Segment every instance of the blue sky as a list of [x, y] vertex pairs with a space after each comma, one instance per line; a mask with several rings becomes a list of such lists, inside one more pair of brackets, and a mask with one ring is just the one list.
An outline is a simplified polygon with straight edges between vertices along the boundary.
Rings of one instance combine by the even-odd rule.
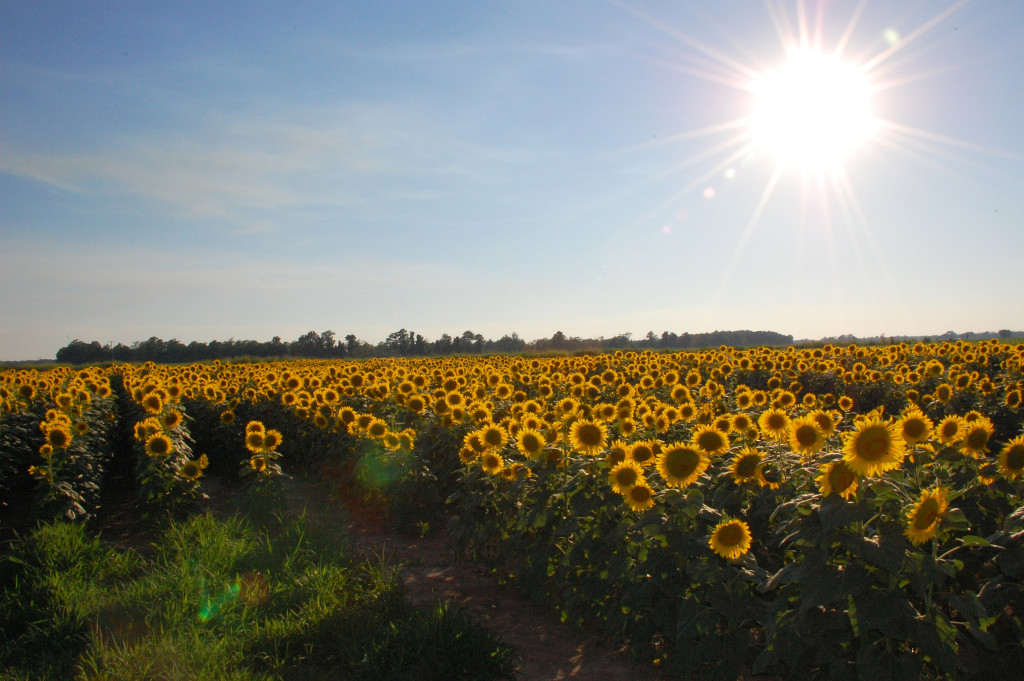
[[[799, 338], [1024, 329], [1019, 268], [1024, 250], [1024, 47], [1019, 39], [1024, 4], [992, 0], [819, 3], [813, 0], [686, 2], [146, 2], [2, 2], [0, 9], [0, 359], [48, 358], [72, 339], [107, 341], [295, 338], [313, 328], [376, 342], [402, 327], [431, 338], [471, 330], [493, 339], [514, 331], [527, 340], [562, 332], [582, 336], [747, 329], [779, 331]], [[754, 102], [748, 79], [782, 64], [801, 27], [828, 52], [841, 42], [844, 61], [863, 66], [873, 90], [870, 112], [884, 126], [832, 171], [811, 173], [787, 166], [742, 135]]]

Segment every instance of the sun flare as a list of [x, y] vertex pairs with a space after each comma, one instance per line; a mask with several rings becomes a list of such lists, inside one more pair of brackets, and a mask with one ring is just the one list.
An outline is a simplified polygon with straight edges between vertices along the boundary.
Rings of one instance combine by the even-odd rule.
[[755, 99], [751, 122], [751, 134], [756, 145], [776, 158], [780, 164], [806, 171], [820, 171], [834, 167], [870, 138], [874, 124], [870, 103], [870, 87], [860, 68], [814, 50], [793, 51], [785, 64], [779, 68], [760, 75], [751, 86]]

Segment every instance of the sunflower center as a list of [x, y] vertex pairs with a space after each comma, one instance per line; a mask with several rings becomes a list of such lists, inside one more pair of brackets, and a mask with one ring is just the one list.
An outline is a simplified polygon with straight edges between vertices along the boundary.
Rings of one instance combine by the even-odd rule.
[[873, 427], [864, 431], [857, 443], [856, 449], [859, 456], [865, 460], [876, 461], [880, 459], [885, 455], [889, 448], [890, 441], [887, 431], [883, 428]]
[[973, 449], [980, 449], [985, 447], [989, 436], [987, 431], [978, 427], [977, 429], [972, 430], [966, 439], [968, 446]]
[[587, 447], [595, 447], [601, 445], [602, 435], [601, 429], [598, 426], [590, 424], [585, 424], [580, 427], [577, 433], [578, 440]]
[[698, 454], [691, 450], [682, 449], [672, 452], [666, 457], [665, 468], [673, 477], [683, 479], [691, 475], [700, 463], [700, 458]]
[[834, 465], [829, 472], [829, 483], [835, 491], [840, 493], [848, 489], [856, 479], [856, 475], [844, 465]]
[[760, 462], [760, 457], [756, 456], [744, 456], [737, 462], [736, 473], [739, 477], [748, 478], [752, 477], [756, 474], [757, 467]]
[[809, 425], [804, 425], [797, 428], [794, 433], [797, 441], [802, 447], [809, 447], [817, 443], [818, 438], [817, 429]]
[[903, 429], [906, 436], [916, 439], [923, 437], [926, 429], [924, 422], [918, 419], [912, 419], [905, 422]]
[[734, 547], [738, 546], [742, 543], [744, 536], [742, 526], [731, 524], [721, 528], [718, 534], [718, 542], [725, 547]]
[[1008, 469], [1015, 470], [1019, 470], [1024, 469], [1024, 446], [1013, 446], [1008, 452], [1006, 458], [1006, 465]]
[[723, 438], [718, 432], [713, 430], [711, 431], [707, 431], [698, 437], [697, 444], [703, 449], [709, 451], [717, 450], [723, 446]]
[[638, 474], [634, 469], [627, 467], [616, 472], [615, 477], [615, 481], [619, 486], [623, 487], [635, 485], [638, 478]]

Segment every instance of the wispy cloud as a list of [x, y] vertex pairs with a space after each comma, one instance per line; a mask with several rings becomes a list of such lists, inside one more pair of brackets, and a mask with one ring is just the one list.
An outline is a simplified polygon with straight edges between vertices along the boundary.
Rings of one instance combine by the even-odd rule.
[[267, 211], [362, 204], [397, 192], [409, 196], [434, 196], [438, 184], [479, 181], [496, 167], [525, 160], [524, 152], [483, 146], [434, 132], [409, 113], [383, 107], [354, 105], [302, 116], [233, 119], [225, 114], [209, 117], [204, 124], [191, 130], [157, 130], [129, 135], [113, 141], [107, 149], [96, 151], [50, 153], [20, 149], [12, 143], [0, 145], [0, 172], [43, 182], [79, 194], [99, 196], [134, 196], [159, 201], [178, 215], [220, 218], [255, 227], [266, 221]]

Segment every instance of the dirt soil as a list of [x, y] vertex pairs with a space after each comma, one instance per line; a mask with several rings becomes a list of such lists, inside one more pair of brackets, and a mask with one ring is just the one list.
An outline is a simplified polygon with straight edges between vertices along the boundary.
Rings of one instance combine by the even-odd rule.
[[518, 651], [518, 681], [668, 681], [655, 667], [634, 663], [627, 652], [597, 633], [579, 631], [560, 622], [553, 612], [531, 601], [512, 587], [499, 585], [495, 579], [472, 564], [458, 559], [445, 533], [426, 538], [414, 538], [395, 531], [379, 508], [349, 500], [328, 483], [293, 477], [285, 486], [290, 511], [302, 511], [344, 524], [358, 553], [375, 556], [385, 555], [398, 564], [410, 600], [420, 605], [441, 600], [462, 606], [473, 614], [484, 627]]

